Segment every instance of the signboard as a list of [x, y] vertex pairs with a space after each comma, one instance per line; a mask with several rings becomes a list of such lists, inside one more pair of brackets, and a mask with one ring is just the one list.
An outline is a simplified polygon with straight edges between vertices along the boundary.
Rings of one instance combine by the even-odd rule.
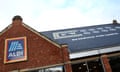
[[10, 38], [5, 40], [5, 46], [4, 59], [4, 63], [11, 63], [16, 62], [23, 61], [27, 60], [27, 52], [26, 41], [26, 37], [19, 37], [17, 38]]

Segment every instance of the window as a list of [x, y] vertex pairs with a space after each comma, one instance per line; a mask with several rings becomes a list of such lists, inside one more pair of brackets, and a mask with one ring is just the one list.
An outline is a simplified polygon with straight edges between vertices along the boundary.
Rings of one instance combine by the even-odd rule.
[[75, 72], [87, 72], [87, 70], [88, 72], [87, 67], [85, 62], [81, 63], [73, 64], [72, 67], [72, 71]]
[[96, 60], [87, 61], [75, 64], [72, 64], [72, 71], [75, 72], [104, 72], [104, 70], [101, 63], [100, 59], [94, 59]]
[[120, 56], [113, 56], [115, 57], [110, 57], [109, 60], [111, 67], [113, 72], [120, 72]]
[[95, 59], [97, 60], [94, 60], [87, 62], [89, 70], [89, 72], [104, 72], [101, 62], [99, 59]]
[[64, 72], [64, 67], [62, 66], [56, 66], [58, 67], [54, 67], [41, 69], [29, 71], [26, 72]]

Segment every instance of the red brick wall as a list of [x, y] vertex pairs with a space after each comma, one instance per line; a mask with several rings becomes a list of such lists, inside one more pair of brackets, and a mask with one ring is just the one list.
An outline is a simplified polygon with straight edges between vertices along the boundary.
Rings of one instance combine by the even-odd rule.
[[[13, 23], [13, 26], [1, 35], [0, 36], [0, 72], [6, 72], [14, 70], [22, 69], [31, 68], [44, 66], [56, 64], [61, 63], [63, 62], [61, 49], [54, 45], [48, 41], [44, 39], [38, 35], [29, 30], [22, 25], [23, 24], [15, 25]], [[5, 39], [10, 38], [22, 37], [25, 36], [27, 37], [27, 46], [28, 52], [27, 50], [28, 54], [28, 60], [26, 61], [13, 63], [5, 64], [3, 63], [4, 59], [4, 51], [5, 43]]]
[[102, 55], [101, 58], [103, 59], [101, 59], [103, 63], [105, 71], [106, 72], [112, 72], [111, 67], [109, 63], [109, 59], [108, 59], [107, 55]]
[[62, 48], [63, 58], [65, 65], [64, 63], [65, 72], [72, 72], [72, 69], [69, 56], [68, 47], [69, 46], [63, 45], [62, 46], [61, 50]]

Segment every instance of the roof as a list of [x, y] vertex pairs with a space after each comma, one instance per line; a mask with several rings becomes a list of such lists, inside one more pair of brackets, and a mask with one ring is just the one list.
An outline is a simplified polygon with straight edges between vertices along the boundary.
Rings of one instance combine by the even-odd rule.
[[91, 26], [85, 27], [73, 28], [67, 29], [57, 30], [49, 31], [41, 32], [42, 34], [46, 36], [50, 39], [58, 43], [59, 44], [67, 44], [69, 49], [70, 53], [78, 52], [87, 50], [98, 49], [106, 47], [120, 45], [120, 24], [105, 24], [101, 25]]

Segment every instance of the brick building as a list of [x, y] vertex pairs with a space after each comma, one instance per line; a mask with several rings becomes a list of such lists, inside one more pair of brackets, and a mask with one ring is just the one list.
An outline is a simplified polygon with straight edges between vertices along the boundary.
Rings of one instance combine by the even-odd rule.
[[0, 33], [0, 72], [119, 72], [120, 64], [120, 24], [118, 24], [114, 19], [113, 23], [109, 24], [108, 24], [93, 26], [79, 28], [75, 28], [60, 30], [42, 32], [38, 32], [22, 22], [22, 18], [19, 16], [15, 16], [12, 23]]
[[[67, 50], [67, 46], [65, 45], [60, 45], [48, 39], [40, 33], [39, 33], [28, 26], [22, 22], [22, 18], [19, 16], [15, 16], [11, 25], [10, 25], [5, 29], [1, 32], [0, 37], [0, 72], [4, 72], [13, 71], [18, 72], [20, 71], [25, 72], [23, 71], [29, 72], [33, 70], [41, 69], [45, 70], [44, 69], [48, 70], [53, 68], [57, 69], [56, 67], [61, 70], [64, 67], [66, 72], [71, 72], [68, 70], [71, 70], [70, 67], [69, 63], [68, 65], [69, 59], [69, 55]], [[17, 51], [23, 51], [24, 53], [23, 55], [19, 55], [19, 52]], [[25, 49], [22, 50], [22, 46], [24, 48], [25, 46]], [[25, 43], [24, 41], [24, 39], [26, 39]], [[18, 58], [20, 57], [21, 59]], [[24, 43], [22, 43], [23, 41]], [[16, 51], [15, 49], [16, 47]]]

